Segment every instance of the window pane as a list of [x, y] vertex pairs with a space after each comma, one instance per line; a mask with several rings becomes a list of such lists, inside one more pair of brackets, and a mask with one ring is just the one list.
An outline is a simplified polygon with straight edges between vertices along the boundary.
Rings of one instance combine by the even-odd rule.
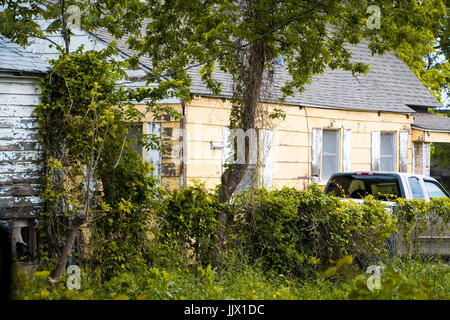
[[368, 175], [341, 175], [335, 177], [328, 186], [326, 193], [341, 197], [347, 197], [360, 199], [361, 198], [368, 194], [372, 194], [378, 200], [388, 201], [402, 196], [402, 194], [399, 185], [399, 178], [387, 175], [376, 175], [372, 176]]
[[322, 180], [327, 180], [330, 176], [338, 171], [339, 159], [338, 154], [339, 156], [339, 131], [335, 130], [323, 130], [322, 157]]
[[129, 127], [129, 131], [128, 136], [129, 138], [134, 140], [133, 143], [134, 150], [136, 150], [142, 158], [143, 154], [142, 153], [142, 146], [137, 144], [135, 138], [136, 140], [137, 135], [141, 135], [142, 133], [142, 124], [130, 124]]
[[380, 171], [388, 171], [392, 172], [395, 171], [394, 164], [394, 158], [385, 156], [386, 157], [381, 157], [380, 161], [380, 165], [381, 167]]
[[434, 183], [430, 181], [425, 181], [425, 185], [427, 189], [428, 193], [431, 199], [432, 198], [447, 197], [447, 195], [443, 192], [439, 186]]
[[330, 176], [338, 171], [337, 164], [338, 161], [336, 156], [325, 156], [325, 154], [322, 158], [322, 179], [325, 180], [329, 179]]
[[380, 171], [395, 171], [395, 138], [394, 133], [381, 133], [380, 138], [381, 149], [380, 150]]
[[412, 194], [414, 199], [419, 199], [424, 200], [424, 195], [418, 178], [414, 177], [413, 177], [408, 178], [408, 179]]
[[338, 131], [334, 130], [323, 130], [323, 153], [337, 154], [338, 148], [338, 141], [337, 137], [338, 135]]

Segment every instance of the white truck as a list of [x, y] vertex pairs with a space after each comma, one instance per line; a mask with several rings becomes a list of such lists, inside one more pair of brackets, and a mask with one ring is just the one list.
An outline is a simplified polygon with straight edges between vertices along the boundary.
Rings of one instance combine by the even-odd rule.
[[[390, 172], [344, 172], [332, 175], [324, 189], [324, 193], [339, 197], [344, 201], [352, 201], [361, 202], [364, 197], [368, 195], [373, 195], [375, 199], [382, 201], [386, 206], [389, 213], [395, 212], [396, 203], [394, 198], [418, 199], [429, 201], [434, 198], [446, 197], [450, 198], [449, 194], [439, 183], [436, 179], [422, 175]], [[426, 254], [434, 254], [438, 253], [443, 256], [450, 256], [450, 226], [444, 234], [435, 234], [431, 231], [420, 234], [417, 236], [420, 241], [419, 252]], [[406, 242], [395, 233], [391, 241], [400, 255], [408, 252]]]

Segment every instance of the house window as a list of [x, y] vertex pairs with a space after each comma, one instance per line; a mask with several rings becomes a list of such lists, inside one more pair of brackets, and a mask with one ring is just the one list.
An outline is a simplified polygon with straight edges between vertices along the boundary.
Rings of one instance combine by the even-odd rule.
[[322, 180], [328, 180], [331, 175], [339, 171], [339, 130], [323, 130], [322, 137]]
[[143, 157], [143, 147], [137, 143], [138, 136], [142, 135], [142, 124], [140, 123], [132, 123], [134, 124], [129, 124], [129, 128], [128, 137], [131, 139], [133, 139], [133, 146], [134, 150], [138, 152], [141, 158]]
[[391, 132], [382, 132], [380, 136], [380, 171], [395, 171], [395, 133]]

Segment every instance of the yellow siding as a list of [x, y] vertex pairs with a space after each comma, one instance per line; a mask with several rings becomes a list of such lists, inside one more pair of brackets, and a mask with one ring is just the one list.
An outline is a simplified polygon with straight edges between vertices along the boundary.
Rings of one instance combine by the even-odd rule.
[[[397, 154], [396, 165], [398, 170], [399, 163], [398, 144], [400, 131], [409, 130], [413, 119], [404, 114], [348, 111], [283, 105], [265, 105], [270, 112], [273, 108], [281, 108], [286, 114], [286, 120], [274, 120], [269, 125], [265, 124], [264, 128], [274, 129], [273, 144], [273, 187], [280, 187], [284, 185], [297, 187], [302, 189], [311, 182], [311, 136], [312, 128], [331, 128], [340, 130], [347, 129], [352, 129], [351, 158], [351, 171], [371, 171], [371, 131], [390, 131], [396, 133]], [[187, 148], [186, 157], [186, 178], [189, 184], [191, 179], [200, 179], [211, 186], [220, 182], [222, 164], [223, 150], [211, 150], [210, 142], [215, 141], [219, 142], [223, 141], [222, 132], [222, 126], [228, 126], [231, 108], [229, 100], [199, 97], [193, 99], [188, 107], [186, 122]], [[407, 168], [408, 172], [412, 172], [412, 139], [410, 135], [408, 143], [408, 157]], [[342, 171], [342, 154], [339, 163]]]
[[418, 130], [413, 129], [412, 132], [412, 140], [416, 142], [421, 142], [440, 143], [450, 143], [450, 133], [446, 132], [433, 132]]

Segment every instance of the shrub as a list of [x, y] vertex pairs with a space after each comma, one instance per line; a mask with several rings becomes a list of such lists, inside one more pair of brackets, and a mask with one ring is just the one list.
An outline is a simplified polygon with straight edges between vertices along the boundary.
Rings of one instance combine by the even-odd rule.
[[138, 153], [132, 149], [131, 145], [127, 144], [122, 152], [121, 159], [116, 166], [111, 162], [117, 162], [116, 158], [108, 159], [106, 156], [99, 170], [102, 176], [104, 210], [98, 213], [91, 229], [92, 233], [91, 242], [93, 246], [93, 258], [96, 268], [101, 279], [109, 279], [119, 272], [123, 272], [135, 263], [148, 263], [151, 259], [149, 246], [151, 235], [151, 227], [153, 220], [153, 211], [157, 205], [161, 190], [157, 187], [157, 180], [152, 174], [152, 169], [149, 163], [143, 162]]
[[438, 245], [440, 241], [432, 243], [425, 244], [419, 236], [423, 235], [427, 236], [431, 235], [438, 238], [449, 235], [450, 211], [450, 199], [444, 197], [432, 199], [428, 202], [416, 199], [397, 199], [397, 205], [395, 209], [395, 213], [398, 221], [397, 231], [403, 241], [404, 240], [408, 251], [416, 253], [422, 248], [423, 250], [425, 245], [429, 245], [433, 251], [439, 251]]
[[219, 203], [216, 195], [208, 191], [201, 185], [193, 185], [180, 190], [174, 190], [169, 197], [165, 199], [156, 214], [160, 219], [159, 241], [166, 244], [175, 244], [184, 248], [187, 252], [191, 252], [195, 261], [202, 266], [206, 266], [210, 263], [212, 251], [215, 245], [218, 224], [216, 218], [221, 209], [221, 204]]
[[260, 262], [266, 270], [273, 270], [287, 274], [306, 275], [315, 269], [321, 268], [327, 265], [331, 259], [335, 259], [349, 254], [356, 257], [364, 254], [375, 255], [379, 254], [385, 242], [390, 236], [395, 227], [395, 222], [390, 215], [386, 214], [384, 206], [369, 196], [362, 204], [341, 201], [337, 198], [324, 194], [316, 185], [312, 185], [303, 191], [285, 187], [280, 190], [252, 189], [234, 197], [236, 243], [244, 255], [248, 256], [251, 262]]

